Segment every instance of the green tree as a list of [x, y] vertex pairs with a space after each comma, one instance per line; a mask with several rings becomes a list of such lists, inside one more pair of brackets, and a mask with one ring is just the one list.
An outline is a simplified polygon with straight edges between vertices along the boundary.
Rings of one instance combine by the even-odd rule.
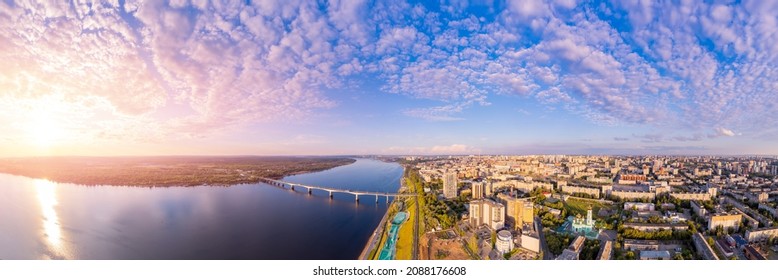
[[491, 233], [491, 245], [492, 249], [494, 249], [496, 244], [496, 233], [497, 232], [493, 231]]

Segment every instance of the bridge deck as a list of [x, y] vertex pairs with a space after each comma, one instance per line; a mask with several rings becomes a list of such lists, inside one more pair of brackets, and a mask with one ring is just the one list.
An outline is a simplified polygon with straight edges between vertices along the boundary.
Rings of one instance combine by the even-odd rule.
[[302, 187], [306, 188], [310, 190], [312, 189], [338, 193], [347, 193], [359, 196], [360, 195], [381, 196], [404, 197], [410, 197], [415, 196], [415, 194], [399, 193], [377, 192], [369, 191], [351, 190], [334, 188], [317, 186], [308, 185], [296, 183], [287, 182], [283, 181], [265, 178], [260, 179], [266, 183], [277, 185], [288, 185], [294, 187]]

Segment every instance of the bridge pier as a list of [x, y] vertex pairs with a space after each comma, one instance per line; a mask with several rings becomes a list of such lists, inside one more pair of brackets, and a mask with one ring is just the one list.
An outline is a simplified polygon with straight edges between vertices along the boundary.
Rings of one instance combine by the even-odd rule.
[[[342, 189], [301, 184], [287, 182], [265, 178], [261, 178], [260, 181], [270, 185], [286, 189], [287, 185], [293, 192], [297, 192], [300, 188], [304, 188], [308, 195], [312, 195], [314, 189], [327, 192], [330, 200], [334, 200], [334, 193], [338, 193], [351, 194], [355, 196], [354, 201], [359, 204], [359, 196], [367, 196], [374, 195], [376, 204], [380, 203], [380, 196], [384, 196], [386, 200], [387, 206], [390, 202], [390, 197], [405, 196], [409, 195], [401, 195], [396, 193], [380, 192], [366, 191], [347, 189]], [[304, 192], [301, 189], [300, 192]]]

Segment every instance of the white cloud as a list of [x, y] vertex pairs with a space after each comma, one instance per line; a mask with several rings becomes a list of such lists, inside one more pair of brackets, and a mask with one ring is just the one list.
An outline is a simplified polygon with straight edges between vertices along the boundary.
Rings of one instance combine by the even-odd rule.
[[716, 136], [727, 136], [731, 137], [736, 135], [733, 131], [728, 129], [719, 127], [715, 129], [716, 133]]
[[428, 108], [418, 108], [408, 109], [403, 112], [407, 116], [419, 118], [429, 121], [454, 121], [465, 120], [462, 118], [452, 116], [461, 112], [464, 108], [468, 106], [467, 104], [452, 104], [450, 105], [440, 106]]
[[[0, 88], [4, 88], [4, 108], [47, 97], [62, 97], [62, 104], [85, 110], [98, 111], [105, 130], [116, 127], [103, 135], [136, 134], [137, 124], [154, 120], [157, 131], [151, 135], [207, 133], [228, 127], [286, 119], [301, 119], [339, 104], [322, 92], [352, 84], [352, 76], [370, 76], [378, 80], [383, 91], [439, 103], [425, 108], [409, 107], [400, 112], [408, 116], [435, 121], [462, 120], [464, 111], [473, 106], [487, 106], [495, 94], [521, 96], [518, 102], [539, 102], [550, 107], [556, 106], [602, 124], [630, 123], [689, 128], [699, 131], [715, 130], [716, 137], [736, 135], [728, 127], [759, 136], [778, 132], [769, 125], [778, 122], [778, 99], [773, 96], [778, 89], [778, 5], [769, 1], [749, 1], [726, 5], [695, 2], [617, 1], [612, 8], [626, 15], [630, 32], [615, 26], [605, 11], [600, 14], [576, 1], [508, 1], [504, 11], [494, 11], [488, 19], [454, 11], [468, 3], [448, 3], [441, 12], [399, 1], [332, 1], [324, 5], [306, 1], [209, 2], [203, 1], [139, 2], [127, 0], [123, 8], [130, 16], [120, 14], [118, 4], [84, 5], [60, 2], [0, 4]], [[696, 141], [696, 136], [675, 136], [680, 141]], [[99, 100], [92, 110], [83, 100]]]
[[509, 9], [517, 15], [524, 19], [542, 16], [548, 14], [548, 4], [541, 0], [515, 0], [511, 1], [508, 1], [508, 5]]

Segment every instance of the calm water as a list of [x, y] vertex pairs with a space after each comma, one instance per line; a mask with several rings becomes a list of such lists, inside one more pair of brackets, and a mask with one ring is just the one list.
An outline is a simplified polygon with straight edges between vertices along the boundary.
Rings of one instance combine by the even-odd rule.
[[[93, 187], [70, 184], [61, 184], [0, 173], [0, 259], [356, 259], [388, 207], [384, 198], [377, 205], [373, 197], [362, 197], [357, 205], [351, 195], [337, 193], [331, 201], [324, 192], [309, 195], [302, 190], [295, 192], [263, 184], [236, 185], [229, 187], [192, 187], [150, 188], [105, 186]], [[286, 177], [284, 181], [341, 188], [393, 192], [398, 190], [403, 168], [397, 164], [359, 158], [356, 163], [320, 172]]]

